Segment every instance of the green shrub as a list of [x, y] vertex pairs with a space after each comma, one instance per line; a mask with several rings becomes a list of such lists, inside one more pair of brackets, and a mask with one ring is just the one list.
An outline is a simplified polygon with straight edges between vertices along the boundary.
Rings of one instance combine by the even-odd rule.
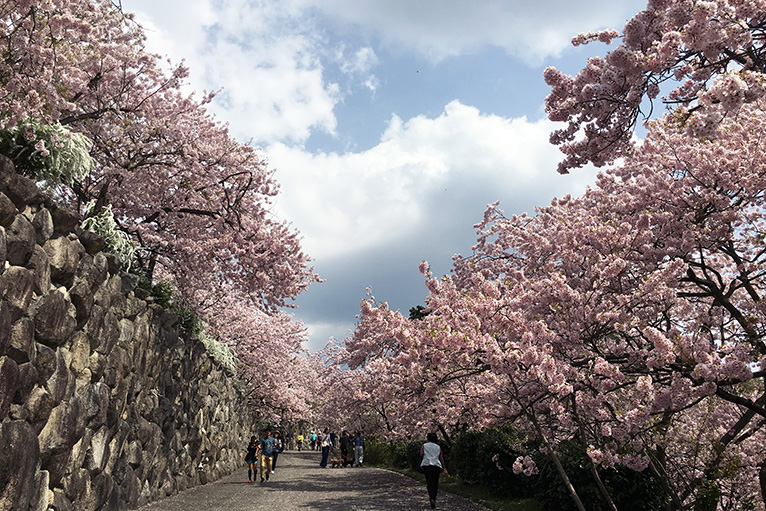
[[[599, 474], [616, 507], [621, 511], [649, 511], [663, 508], [664, 494], [658, 482], [648, 471], [639, 472], [623, 467], [609, 468], [599, 467]], [[587, 502], [589, 511], [607, 511], [607, 506], [592, 475], [587, 454], [578, 442], [571, 440], [560, 444], [557, 450], [559, 457], [567, 475], [582, 501]], [[540, 501], [544, 509], [552, 511], [572, 511], [577, 509], [573, 500], [563, 483], [550, 456], [536, 451], [533, 457], [538, 467], [539, 473], [529, 479], [535, 498]]]
[[104, 250], [114, 254], [119, 258], [125, 271], [129, 271], [135, 259], [136, 249], [136, 245], [131, 240], [129, 236], [117, 226], [112, 210], [111, 205], [104, 206], [98, 214], [93, 214], [93, 210], [95, 206], [95, 201], [90, 201], [86, 206], [86, 218], [80, 223], [83, 229], [92, 231], [100, 236], [104, 239]]
[[89, 153], [92, 142], [82, 134], [72, 132], [60, 124], [43, 124], [38, 119], [27, 118], [12, 128], [0, 130], [0, 151], [11, 159], [19, 172], [37, 181], [44, 181], [47, 186], [52, 188], [62, 184], [71, 185], [75, 179], [87, 176], [94, 169], [94, 162]]
[[394, 447], [387, 442], [375, 437], [366, 438], [364, 454], [365, 463], [376, 466], [387, 467], [394, 467]]
[[526, 476], [514, 474], [511, 468], [516, 458], [521, 454], [517, 447], [519, 441], [511, 428], [507, 427], [480, 432], [466, 432], [458, 435], [455, 439], [447, 462], [451, 472], [466, 481], [484, 484], [500, 495], [513, 498], [519, 498], [531, 496], [528, 490], [529, 482]]

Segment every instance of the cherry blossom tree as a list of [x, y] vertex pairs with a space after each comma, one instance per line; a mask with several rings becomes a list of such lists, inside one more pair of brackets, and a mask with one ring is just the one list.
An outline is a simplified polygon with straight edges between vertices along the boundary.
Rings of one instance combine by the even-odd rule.
[[96, 199], [95, 216], [110, 203], [122, 229], [139, 244], [138, 263], [149, 278], [171, 279], [191, 304], [202, 308], [212, 306], [230, 288], [243, 290], [265, 310], [275, 311], [317, 279], [308, 265], [310, 259], [301, 251], [299, 235], [270, 213], [271, 201], [278, 191], [272, 172], [255, 149], [230, 138], [227, 127], [209, 116], [204, 107], [214, 97], [209, 93], [200, 100], [181, 92], [180, 85], [189, 72], [182, 64], [166, 73], [158, 56], [145, 52], [143, 31], [131, 18], [106, 0], [32, 0], [0, 2], [4, 56], [0, 64], [0, 126], [11, 127], [28, 118], [61, 124], [93, 141], [91, 152], [96, 164], [94, 171], [61, 190], [63, 198], [79, 208]]
[[382, 305], [364, 304], [359, 328], [347, 343], [349, 365], [361, 367], [373, 378], [368, 387], [371, 401], [397, 410], [387, 417], [410, 431], [426, 421], [457, 420], [476, 428], [512, 421], [520, 430], [543, 441], [555, 459], [556, 444], [565, 439], [580, 438], [595, 463], [653, 471], [662, 482], [675, 509], [689, 509], [713, 496], [720, 509], [759, 505], [757, 481], [764, 462], [762, 447], [766, 433], [766, 354], [763, 294], [766, 283], [763, 209], [766, 172], [760, 144], [766, 132], [766, 115], [754, 105], [745, 105], [739, 117], [722, 119], [719, 129], [728, 135], [705, 140], [688, 136], [685, 124], [671, 115], [651, 124], [648, 139], [627, 158], [623, 166], [606, 171], [583, 197], [558, 199], [532, 216], [505, 217], [495, 203], [478, 225], [479, 239], [470, 258], [456, 257], [454, 275], [435, 281], [423, 264], [428, 284], [427, 315], [419, 321], [409, 321]]
[[[96, 220], [105, 210], [137, 249], [131, 270], [140, 272], [150, 282], [170, 282], [176, 291], [177, 301], [192, 307], [208, 324], [207, 336], [221, 340], [239, 356], [239, 376], [245, 381], [253, 402], [265, 416], [307, 417], [320, 366], [300, 347], [305, 338], [304, 327], [280, 310], [317, 278], [301, 248], [300, 234], [270, 211], [279, 187], [261, 152], [230, 137], [227, 126], [213, 118], [206, 109], [214, 95], [205, 93], [200, 99], [181, 90], [188, 73], [185, 65], [173, 65], [144, 50], [145, 33], [129, 13], [107, 0], [0, 0], [0, 43], [0, 128], [14, 144], [24, 137], [34, 152], [29, 161], [43, 161], [71, 138], [80, 149], [90, 150], [86, 172], [63, 168], [56, 191], [63, 202]], [[45, 174], [33, 177], [55, 182], [55, 176]]]
[[550, 120], [567, 122], [566, 127], [556, 130], [551, 137], [552, 144], [560, 145], [566, 157], [559, 166], [559, 173], [591, 163], [600, 167], [630, 153], [633, 149], [632, 135], [637, 123], [644, 117], [650, 117], [658, 100], [675, 113], [690, 135], [701, 137], [715, 136], [722, 119], [736, 115], [744, 104], [759, 103], [764, 93], [766, 5], [762, 0], [649, 0], [646, 8], [628, 22], [620, 35], [616, 30], [580, 34], [571, 41], [576, 46], [597, 41], [608, 43], [621, 36], [621, 43], [603, 57], [589, 57], [586, 67], [575, 76], [569, 76], [552, 67], [545, 70], [545, 79], [552, 90], [545, 103]]

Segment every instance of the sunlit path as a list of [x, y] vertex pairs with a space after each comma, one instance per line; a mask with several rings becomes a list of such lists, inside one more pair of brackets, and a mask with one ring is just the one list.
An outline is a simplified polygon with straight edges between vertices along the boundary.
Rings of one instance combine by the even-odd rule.
[[[350, 511], [357, 510], [411, 510], [430, 509], [425, 487], [406, 477], [389, 471], [371, 468], [322, 469], [318, 466], [320, 457], [318, 452], [305, 452], [290, 451], [280, 456], [279, 465], [274, 475], [266, 483], [247, 483], [247, 469], [242, 469], [227, 477], [213, 483], [198, 487], [140, 508], [140, 511], [182, 511], [205, 510], [209, 511], [306, 510]], [[462, 498], [440, 491], [438, 509], [465, 511], [482, 511], [486, 508]]]

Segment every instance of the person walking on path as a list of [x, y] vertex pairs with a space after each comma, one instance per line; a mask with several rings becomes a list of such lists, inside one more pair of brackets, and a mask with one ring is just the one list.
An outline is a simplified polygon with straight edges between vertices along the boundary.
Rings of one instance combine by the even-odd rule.
[[420, 448], [420, 455], [422, 460], [420, 465], [426, 478], [426, 483], [430, 501], [430, 506], [432, 509], [436, 507], [436, 499], [440, 474], [448, 475], [441, 449], [437, 443], [437, 435], [434, 433], [427, 433], [427, 442]]
[[271, 431], [266, 429], [264, 438], [261, 439], [260, 444], [261, 455], [260, 464], [260, 482], [263, 483], [265, 475], [265, 480], [268, 480], [272, 469], [272, 458], [275, 444], [275, 440], [271, 435]]
[[275, 432], [274, 435], [275, 444], [273, 452], [271, 473], [273, 474], [275, 471], [277, 463], [277, 460], [280, 454], [284, 451], [285, 445], [283, 440], [281, 437], [279, 432]]
[[326, 428], [321, 436], [322, 437], [321, 444], [321, 448], [322, 456], [320, 464], [320, 467], [327, 468], [328, 461], [330, 448], [329, 430]]
[[341, 434], [339, 442], [342, 462], [342, 467], [344, 468], [348, 465], [352, 463], [349, 453], [350, 439], [348, 433], [344, 430]]
[[304, 439], [304, 437], [302, 433], [300, 433], [297, 437], [297, 450], [300, 451], [302, 450], [302, 446]]
[[353, 441], [354, 447], [354, 467], [363, 467], [363, 462], [365, 442], [363, 437], [361, 433], [357, 431], [355, 437]]
[[312, 432], [310, 436], [311, 451], [316, 450], [317, 436], [315, 432]]
[[245, 461], [248, 465], [248, 483], [252, 483], [253, 476], [257, 477], [257, 468], [259, 452], [260, 446], [256, 436], [251, 436], [250, 442], [247, 448], [247, 452], [246, 454]]

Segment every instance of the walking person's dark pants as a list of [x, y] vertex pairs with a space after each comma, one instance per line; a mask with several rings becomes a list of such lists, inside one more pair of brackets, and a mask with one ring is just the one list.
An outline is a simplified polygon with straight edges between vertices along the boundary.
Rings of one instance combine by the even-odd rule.
[[321, 448], [322, 454], [322, 459], [320, 465], [322, 467], [327, 467], [330, 448], [328, 445], [327, 447], [323, 447]]
[[435, 501], [437, 495], [438, 489], [439, 477], [442, 471], [442, 467], [434, 466], [435, 465], [423, 466], [423, 470], [425, 477], [430, 501]]
[[277, 451], [273, 452], [272, 461], [272, 472], [276, 467], [277, 461], [279, 454], [279, 452], [275, 452]]

